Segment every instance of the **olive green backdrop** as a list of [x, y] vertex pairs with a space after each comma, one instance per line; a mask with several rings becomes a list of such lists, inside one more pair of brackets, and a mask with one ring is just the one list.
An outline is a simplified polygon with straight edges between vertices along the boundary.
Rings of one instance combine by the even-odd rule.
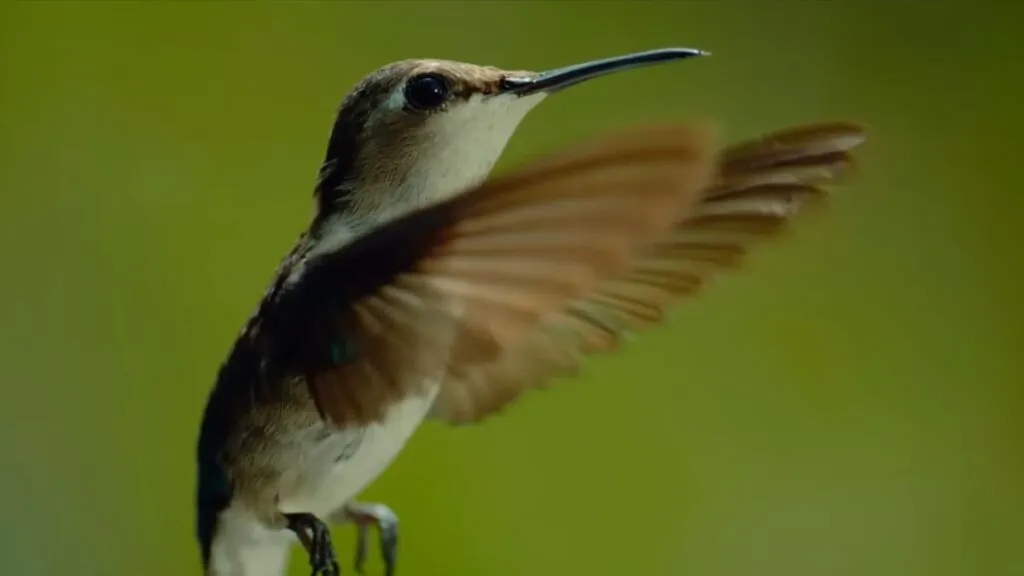
[[[605, 78], [551, 98], [525, 121], [500, 166], [627, 123], [658, 118], [713, 118], [730, 140], [804, 121], [851, 117], [873, 128], [858, 179], [786, 240], [764, 247], [742, 272], [723, 279], [621, 355], [589, 363], [584, 378], [529, 397], [502, 416], [470, 430], [427, 424], [393, 467], [364, 496], [388, 502], [403, 518], [402, 575], [955, 575], [1023, 575], [1024, 397], [1024, 254], [1020, 23], [1023, 10], [1012, 3], [751, 2], [565, 3], [25, 3], [0, 7], [0, 360], [3, 374], [0, 574], [198, 575], [198, 554], [193, 539], [193, 450], [201, 408], [220, 361], [311, 212], [311, 190], [337, 103], [357, 78], [389, 60], [435, 56], [533, 70], [668, 44], [713, 50], [714, 57]], [[339, 527], [336, 539], [348, 566], [353, 531]], [[297, 549], [291, 574], [307, 574]]]

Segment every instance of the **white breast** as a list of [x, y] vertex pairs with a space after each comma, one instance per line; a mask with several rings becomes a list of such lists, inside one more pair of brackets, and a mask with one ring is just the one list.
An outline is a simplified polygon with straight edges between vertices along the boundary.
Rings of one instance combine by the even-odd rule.
[[422, 395], [410, 397], [392, 406], [383, 422], [364, 428], [337, 432], [322, 442], [303, 459], [294, 489], [285, 491], [278, 503], [279, 508], [283, 513], [308, 512], [324, 519], [354, 497], [381, 474], [399, 453], [428, 413], [439, 390], [439, 386], [432, 386]]
[[[394, 459], [428, 413], [439, 390], [439, 386], [431, 386], [425, 394], [408, 398], [392, 407], [383, 422], [366, 428], [337, 432], [315, 444], [316, 448], [305, 454], [292, 476], [293, 484], [281, 494], [277, 507], [283, 513], [306, 512], [326, 520], [376, 478]], [[245, 507], [233, 506], [222, 512], [207, 574], [211, 576], [279, 576], [283, 574], [289, 551], [296, 538], [291, 531], [268, 529]], [[306, 434], [323, 436], [319, 430], [308, 430]]]

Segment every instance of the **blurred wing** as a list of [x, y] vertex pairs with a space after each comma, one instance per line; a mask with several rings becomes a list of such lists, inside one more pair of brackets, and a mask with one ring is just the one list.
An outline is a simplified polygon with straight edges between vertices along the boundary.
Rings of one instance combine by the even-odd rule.
[[321, 413], [337, 427], [380, 421], [387, 407], [450, 373], [501, 357], [548, 317], [591, 290], [597, 281], [624, 272], [635, 251], [663, 234], [693, 209], [714, 173], [713, 147], [705, 131], [675, 126], [639, 130], [611, 136], [587, 147], [538, 160], [521, 171], [485, 183], [452, 200], [421, 210], [385, 225], [344, 248], [302, 265], [260, 312], [264, 318], [259, 330], [269, 336], [279, 377], [306, 377]]
[[613, 351], [625, 335], [661, 321], [668, 306], [698, 291], [714, 274], [737, 265], [754, 242], [781, 232], [800, 209], [826, 195], [822, 186], [835, 182], [852, 163], [851, 150], [864, 140], [863, 129], [853, 124], [821, 124], [783, 131], [728, 148], [719, 157], [718, 179], [704, 192], [698, 207], [679, 220], [670, 233], [643, 249], [623, 274], [595, 283], [589, 293], [572, 301], [536, 327], [528, 337], [507, 348], [493, 362], [459, 368], [445, 384], [434, 406], [433, 416], [454, 423], [475, 422], [503, 408], [528, 389], [546, 386], [553, 377], [576, 374], [584, 356]]

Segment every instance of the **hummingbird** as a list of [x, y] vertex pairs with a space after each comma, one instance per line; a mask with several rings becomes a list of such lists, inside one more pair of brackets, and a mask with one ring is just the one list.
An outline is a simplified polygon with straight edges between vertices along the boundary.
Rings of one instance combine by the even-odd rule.
[[541, 100], [566, 88], [614, 72], [705, 55], [694, 48], [667, 48], [602, 59], [538, 73], [436, 59], [405, 60], [386, 65], [360, 80], [340, 103], [313, 192], [315, 214], [285, 258], [220, 368], [205, 407], [197, 447], [196, 532], [205, 574], [212, 576], [280, 575], [296, 541], [306, 550], [313, 576], [340, 574], [329, 526], [351, 524], [358, 528], [354, 567], [361, 574], [371, 529], [376, 531], [386, 574], [392, 576], [397, 558], [398, 516], [385, 504], [359, 501], [356, 496], [392, 462], [421, 423], [430, 419], [454, 425], [474, 424], [502, 411], [528, 390], [546, 387], [554, 377], [573, 376], [586, 358], [615, 351], [627, 336], [662, 322], [670, 307], [695, 295], [717, 273], [737, 266], [754, 243], [787, 230], [794, 216], [828, 196], [826, 188], [846, 174], [866, 133], [857, 123], [842, 121], [796, 126], [719, 150], [713, 130], [705, 124], [671, 122], [630, 127], [536, 158], [517, 169], [491, 177], [491, 171], [521, 121]]

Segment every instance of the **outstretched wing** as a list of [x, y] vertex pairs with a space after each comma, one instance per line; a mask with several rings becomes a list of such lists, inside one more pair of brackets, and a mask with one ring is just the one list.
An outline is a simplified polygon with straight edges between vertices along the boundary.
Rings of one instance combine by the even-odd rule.
[[668, 232], [674, 223], [690, 215], [714, 174], [715, 163], [709, 133], [688, 126], [643, 128], [607, 137], [591, 145], [538, 160], [515, 173], [486, 182], [458, 197], [393, 221], [342, 249], [305, 263], [291, 285], [284, 285], [265, 304], [256, 331], [265, 343], [268, 368], [280, 377], [305, 377], [324, 417], [339, 427], [379, 421], [389, 406], [408, 395], [421, 392], [425, 384], [504, 357], [549, 317], [594, 289], [597, 282], [624, 272], [638, 249]]
[[755, 242], [783, 231], [797, 211], [827, 195], [822, 186], [832, 183], [852, 164], [851, 150], [864, 140], [863, 130], [854, 124], [838, 123], [807, 126], [775, 133], [728, 148], [719, 157], [718, 175], [694, 210], [685, 215], [668, 234], [644, 248], [623, 274], [596, 282], [588, 293], [573, 300], [535, 327], [529, 336], [502, 350], [502, 354], [489, 363], [461, 366], [447, 379], [434, 407], [433, 416], [456, 424], [477, 421], [505, 407], [526, 390], [546, 386], [553, 377], [576, 374], [584, 356], [613, 351], [625, 335], [661, 321], [668, 306], [698, 291], [713, 275], [736, 265]]

